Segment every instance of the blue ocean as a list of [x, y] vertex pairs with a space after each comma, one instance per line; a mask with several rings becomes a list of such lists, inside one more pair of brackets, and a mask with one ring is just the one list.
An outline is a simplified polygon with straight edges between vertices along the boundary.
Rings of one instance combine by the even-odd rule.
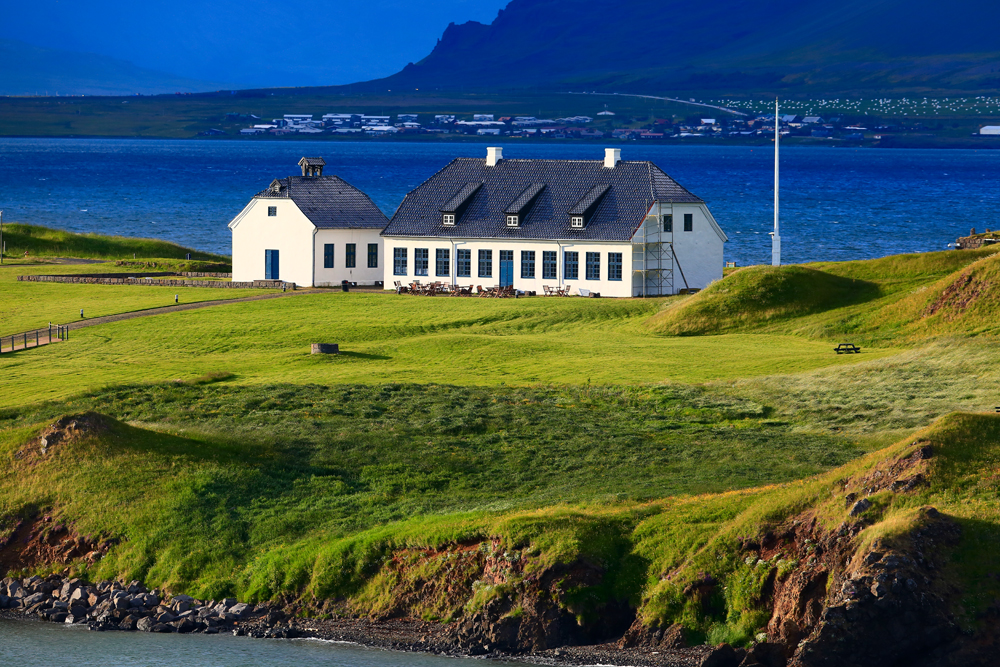
[[[485, 144], [457, 143], [142, 140], [136, 139], [0, 139], [0, 202], [5, 222], [27, 222], [78, 231], [163, 238], [206, 251], [230, 254], [230, 234], [227, 225], [253, 195], [277, 177], [298, 173], [297, 161], [304, 155], [324, 157], [327, 172], [338, 175], [368, 194], [390, 217], [406, 193], [457, 156], [485, 156]], [[816, 147], [783, 147], [781, 158], [781, 216], [784, 262], [873, 258], [897, 253], [942, 250], [971, 229], [1000, 228], [1000, 151], [855, 149]], [[743, 265], [769, 262], [773, 207], [773, 153], [769, 147], [667, 145], [634, 143], [618, 144], [624, 160], [651, 160], [706, 202], [729, 238], [725, 259]], [[499, 142], [507, 158], [604, 159], [601, 144]]]

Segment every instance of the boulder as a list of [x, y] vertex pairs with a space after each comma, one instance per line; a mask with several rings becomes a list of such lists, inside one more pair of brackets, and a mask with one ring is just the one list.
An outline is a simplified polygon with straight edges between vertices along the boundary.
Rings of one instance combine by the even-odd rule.
[[178, 600], [176, 598], [172, 606], [173, 610], [177, 613], [185, 612], [191, 609], [191, 602], [184, 600]]
[[120, 621], [118, 628], [123, 631], [135, 631], [140, 620], [146, 620], [130, 614]]
[[177, 616], [168, 611], [165, 611], [155, 616], [156, 623], [165, 624], [170, 623], [177, 620]]
[[46, 595], [42, 593], [33, 593], [26, 597], [21, 600], [21, 606], [25, 608], [29, 608], [33, 606], [38, 604], [46, 599]]
[[72, 591], [68, 599], [71, 606], [76, 603], [85, 604], [89, 607], [89, 591], [82, 587], [78, 587]]
[[0, 593], [0, 609], [8, 609], [11, 605], [11, 599], [6, 594]]
[[147, 632], [151, 632], [155, 624], [156, 624], [152, 617], [145, 617], [138, 620], [135, 628], [139, 631]]
[[148, 590], [138, 581], [133, 581], [128, 584], [125, 591], [131, 595], [141, 594], [145, 594]]
[[86, 621], [86, 614], [79, 616], [70, 612], [64, 620], [64, 624], [73, 624], [80, 623]]
[[167, 624], [162, 623], [158, 623], [152, 626], [151, 632], [158, 633], [170, 633], [174, 631], [173, 627]]
[[728, 644], [724, 643], [717, 646], [709, 653], [704, 656], [699, 664], [699, 667], [738, 667], [741, 661], [741, 656], [739, 656], [734, 648]]
[[7, 586], [7, 595], [11, 598], [22, 598], [26, 596], [26, 592], [19, 582], [13, 579]]
[[49, 621], [57, 623], [64, 623], [69, 616], [69, 614], [60, 610], [58, 613], [51, 614], [49, 617]]
[[132, 604], [132, 598], [127, 595], [120, 595], [120, 596], [112, 598], [112, 605], [114, 609], [124, 610], [129, 608]]
[[230, 608], [228, 612], [240, 620], [244, 620], [250, 616], [253, 611], [253, 607], [244, 603], [237, 603]]
[[174, 602], [186, 602], [190, 604], [194, 602], [194, 598], [190, 596], [184, 594], [180, 594], [173, 597]]
[[187, 618], [181, 618], [170, 624], [180, 633], [189, 633], [197, 629], [198, 625], [189, 619]]

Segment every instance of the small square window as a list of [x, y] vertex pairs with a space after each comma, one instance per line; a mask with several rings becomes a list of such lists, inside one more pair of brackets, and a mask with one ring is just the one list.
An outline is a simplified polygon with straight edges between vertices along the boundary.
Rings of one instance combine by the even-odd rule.
[[515, 227], [519, 226], [519, 216], [515, 215], [507, 215], [506, 217], [507, 227]]
[[268, 206], [268, 217], [276, 217], [277, 210], [277, 206]]
[[455, 223], [455, 214], [442, 214], [442, 224], [446, 226], [453, 226]]
[[582, 228], [584, 225], [584, 218], [581, 216], [571, 216], [571, 227], [576, 228]]

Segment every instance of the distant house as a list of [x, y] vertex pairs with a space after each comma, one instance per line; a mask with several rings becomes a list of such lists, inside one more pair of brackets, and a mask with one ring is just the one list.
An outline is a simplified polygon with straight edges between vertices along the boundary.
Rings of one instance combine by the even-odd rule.
[[321, 158], [304, 158], [299, 161], [302, 174], [274, 180], [269, 187], [256, 194], [244, 208], [228, 225], [232, 233], [233, 280], [248, 281], [264, 279], [291, 282], [305, 286], [335, 286], [346, 280], [363, 284], [377, 284], [383, 279], [381, 231], [389, 221], [368, 196], [336, 176], [323, 176], [325, 161]]
[[574, 294], [588, 291], [616, 297], [669, 295], [686, 288], [701, 288], [722, 277], [724, 234], [701, 199], [682, 187], [650, 161], [621, 162], [619, 149], [606, 149], [604, 160], [534, 160], [504, 159], [500, 147], [489, 147], [485, 159], [457, 158], [406, 196], [382, 234], [386, 250], [385, 282], [439, 281], [462, 285], [505, 286], [542, 293], [544, 287], [570, 289]]
[[494, 114], [473, 114], [473, 121], [494, 121]]
[[1000, 126], [985, 126], [980, 129], [979, 134], [986, 136], [1000, 136]]
[[817, 116], [808, 116], [803, 118], [801, 122], [804, 124], [821, 124], [824, 122], [822, 118]]

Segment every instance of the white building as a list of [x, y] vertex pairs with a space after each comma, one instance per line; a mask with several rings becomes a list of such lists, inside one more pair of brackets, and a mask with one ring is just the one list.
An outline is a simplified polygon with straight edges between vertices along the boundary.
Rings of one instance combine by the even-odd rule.
[[604, 160], [504, 160], [500, 148], [490, 147], [486, 159], [458, 158], [408, 194], [382, 233], [386, 252], [385, 285], [390, 288], [394, 282], [439, 281], [462, 285], [509, 286], [542, 294], [543, 287], [568, 288], [575, 295], [581, 289], [617, 297], [670, 295], [685, 289], [699, 289], [722, 277], [725, 235], [702, 200], [685, 189], [650, 161], [622, 162], [619, 149], [606, 149]]
[[383, 280], [383, 257], [381, 232], [389, 220], [366, 195], [336, 176], [323, 176], [324, 159], [303, 157], [299, 162], [303, 175], [274, 180], [270, 186], [256, 195], [228, 225], [232, 233], [233, 281], [248, 281], [264, 279], [292, 282], [302, 286], [339, 286], [343, 280], [359, 284], [376, 285]]
[[988, 135], [993, 136], [1000, 135], [1000, 126], [985, 126], [980, 129], [980, 135]]

